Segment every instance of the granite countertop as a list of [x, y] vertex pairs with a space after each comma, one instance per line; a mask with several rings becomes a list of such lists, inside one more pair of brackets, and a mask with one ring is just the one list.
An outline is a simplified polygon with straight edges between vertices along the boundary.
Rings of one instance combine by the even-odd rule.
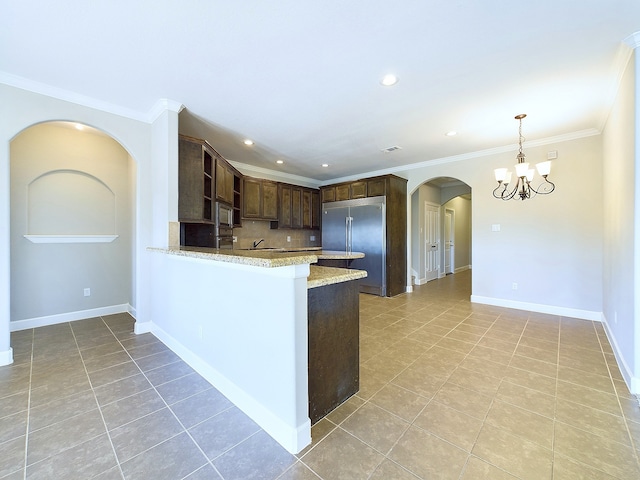
[[147, 250], [161, 253], [205, 260], [209, 260], [260, 267], [271, 268], [302, 264], [309, 264], [317, 262], [317, 256], [312, 252], [286, 252], [275, 250], [242, 250], [220, 249], [201, 247], [189, 247], [181, 246], [164, 248], [148, 247]]
[[174, 255], [200, 259], [255, 266], [259, 267], [272, 268], [292, 265], [317, 263], [318, 259], [352, 259], [365, 257], [363, 253], [355, 252], [351, 253], [321, 250], [321, 247], [301, 247], [288, 250], [282, 249], [257, 249], [253, 250], [229, 249], [219, 249], [203, 247], [193, 247], [179, 246], [166, 248], [148, 247], [147, 250]]
[[310, 265], [310, 274], [307, 280], [307, 285], [308, 289], [345, 282], [367, 277], [367, 272], [363, 270], [357, 270], [341, 268], [327, 267]]

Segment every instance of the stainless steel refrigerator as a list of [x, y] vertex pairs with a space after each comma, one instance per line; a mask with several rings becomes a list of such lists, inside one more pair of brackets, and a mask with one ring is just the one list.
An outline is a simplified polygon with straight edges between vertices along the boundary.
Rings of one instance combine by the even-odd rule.
[[362, 292], [385, 296], [387, 290], [385, 269], [386, 259], [385, 197], [371, 197], [362, 199], [332, 202], [323, 204], [322, 230], [322, 246], [324, 250], [331, 250], [349, 252], [361, 252], [365, 254], [365, 258], [352, 260], [350, 268], [368, 271], [368, 276], [360, 281], [360, 288]]

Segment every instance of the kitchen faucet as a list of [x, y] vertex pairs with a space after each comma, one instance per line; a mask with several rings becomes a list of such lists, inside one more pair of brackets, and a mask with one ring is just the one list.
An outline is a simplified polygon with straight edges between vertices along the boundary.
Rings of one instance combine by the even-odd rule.
[[257, 241], [254, 241], [253, 244], [253, 248], [257, 248], [259, 244], [263, 242], [264, 240], [264, 238]]

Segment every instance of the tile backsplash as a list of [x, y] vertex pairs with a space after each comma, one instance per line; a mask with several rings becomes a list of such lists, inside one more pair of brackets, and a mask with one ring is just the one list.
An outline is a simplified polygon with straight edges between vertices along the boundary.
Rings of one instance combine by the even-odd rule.
[[[321, 246], [321, 230], [284, 229], [271, 229], [269, 221], [242, 220], [242, 228], [234, 228], [233, 235], [237, 237], [237, 242], [233, 244], [235, 249], [247, 248], [251, 248], [254, 241], [264, 240], [259, 247], [273, 247], [280, 248], [317, 246]], [[290, 241], [286, 241], [289, 236]], [[316, 237], [312, 241], [311, 237]]]

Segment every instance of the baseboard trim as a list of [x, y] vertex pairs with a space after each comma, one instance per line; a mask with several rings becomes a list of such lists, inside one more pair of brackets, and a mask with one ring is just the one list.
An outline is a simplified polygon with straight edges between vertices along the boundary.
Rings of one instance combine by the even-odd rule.
[[602, 317], [602, 321], [606, 335], [612, 348], [615, 358], [624, 380], [630, 392], [635, 395], [640, 394], [640, 378], [633, 375], [632, 371], [620, 353], [620, 349], [618, 345], [615, 337], [612, 332], [606, 317], [603, 312]]
[[196, 354], [191, 351], [157, 325], [149, 322], [152, 326], [152, 333], [183, 360], [245, 413], [287, 450], [291, 453], [298, 453], [311, 443], [311, 424], [310, 419], [296, 428], [286, 425], [258, 402], [214, 368]]
[[472, 269], [470, 265], [465, 265], [467, 266], [458, 267], [454, 269], [454, 274], [457, 273], [463, 272], [464, 271]]
[[591, 311], [561, 307], [550, 305], [539, 304], [502, 299], [475, 295], [471, 295], [470, 302], [502, 307], [561, 316], [601, 322], [602, 320], [602, 312]]
[[0, 366], [4, 366], [12, 364], [14, 360], [13, 359], [13, 351], [11, 347], [9, 347], [9, 349], [5, 351], [1, 351], [0, 354]]
[[66, 313], [20, 320], [10, 322], [10, 331], [17, 331], [74, 321], [95, 317], [120, 313], [130, 312], [133, 308], [128, 304], [116, 305]]

